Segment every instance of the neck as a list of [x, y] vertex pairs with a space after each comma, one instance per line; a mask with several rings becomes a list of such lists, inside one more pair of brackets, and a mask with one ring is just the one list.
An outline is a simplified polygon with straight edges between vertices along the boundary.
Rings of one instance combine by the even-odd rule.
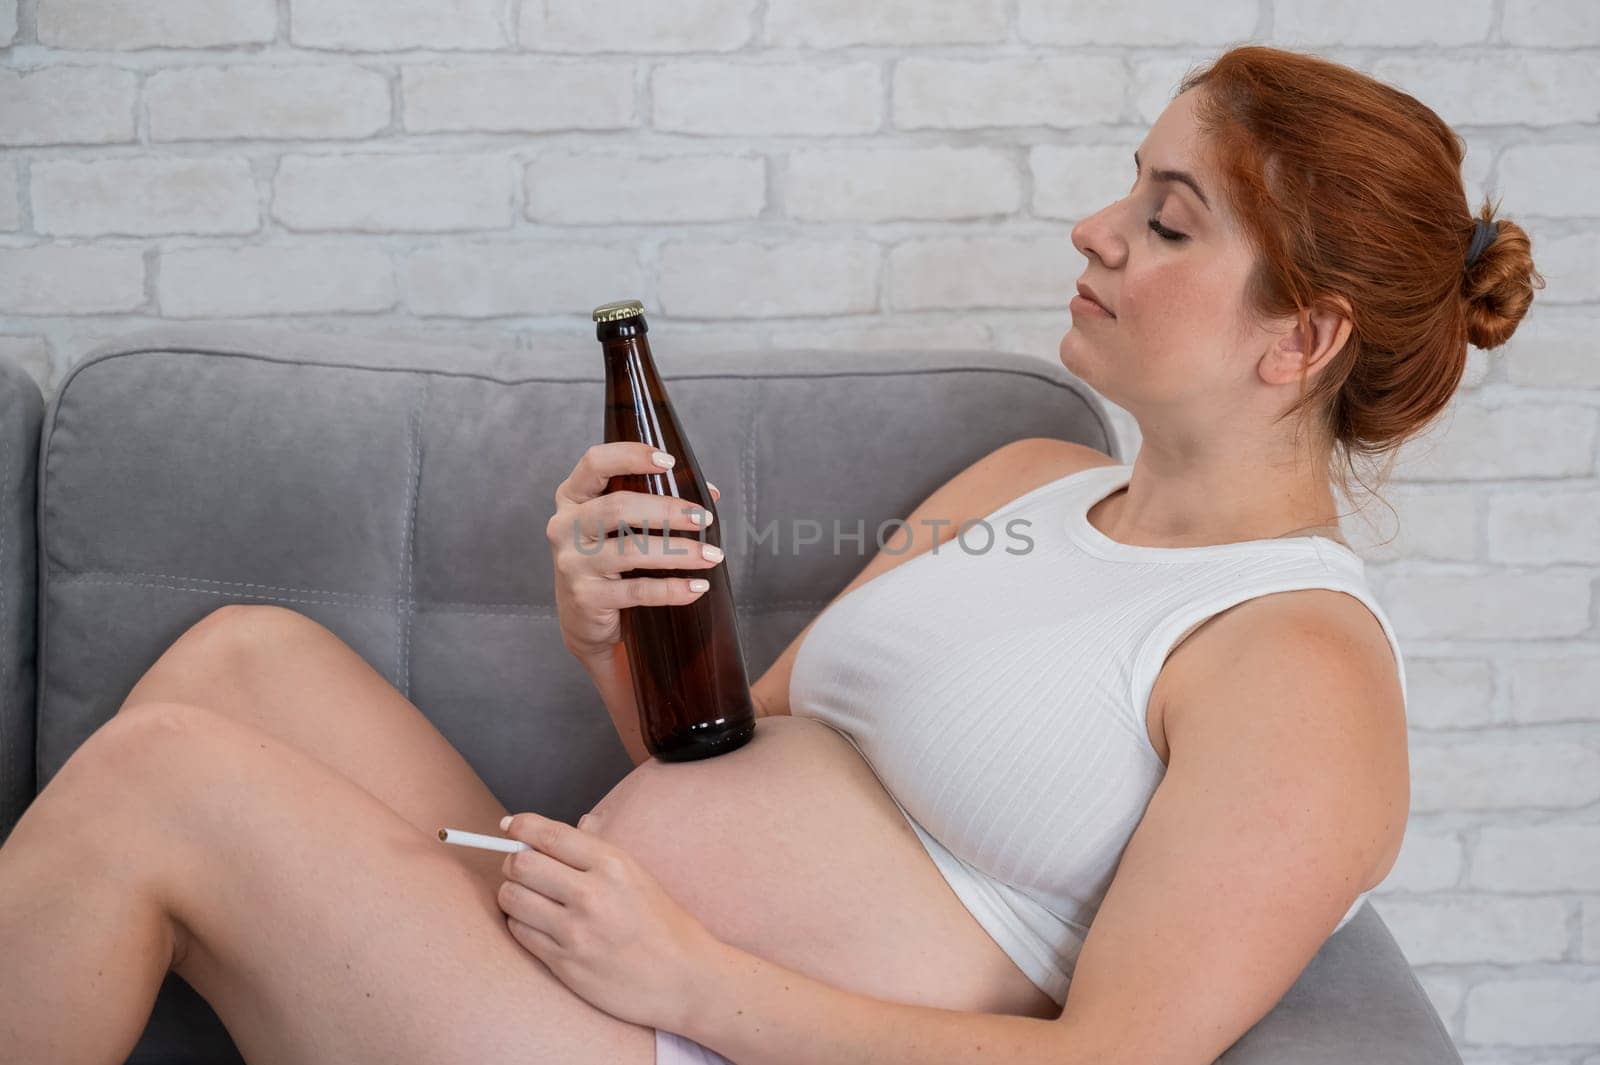
[[1318, 534], [1343, 543], [1333, 492], [1325, 476], [1313, 476], [1309, 465], [1287, 468], [1265, 466], [1252, 468], [1193, 461], [1169, 462], [1143, 448], [1135, 458], [1129, 484], [1098, 507], [1097, 524], [1110, 538], [1129, 544], [1158, 547], [1182, 547]]

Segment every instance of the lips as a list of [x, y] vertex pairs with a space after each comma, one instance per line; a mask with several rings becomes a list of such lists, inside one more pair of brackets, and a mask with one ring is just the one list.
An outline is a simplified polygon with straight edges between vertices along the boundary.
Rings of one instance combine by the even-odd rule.
[[1094, 291], [1087, 285], [1080, 281], [1077, 285], [1077, 291], [1084, 298], [1096, 304], [1110, 316], [1115, 318], [1115, 314], [1104, 300], [1100, 299]]

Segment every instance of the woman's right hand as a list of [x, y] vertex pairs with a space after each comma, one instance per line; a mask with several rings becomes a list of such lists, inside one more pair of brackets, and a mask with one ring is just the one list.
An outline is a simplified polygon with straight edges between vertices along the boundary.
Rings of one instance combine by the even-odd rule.
[[[625, 607], [687, 604], [705, 593], [690, 589], [690, 577], [620, 577], [623, 572], [640, 569], [708, 569], [720, 562], [704, 558], [698, 536], [663, 535], [662, 528], [698, 533], [699, 527], [690, 517], [698, 512], [711, 521], [711, 513], [680, 498], [625, 490], [603, 494], [612, 476], [663, 472], [653, 460], [654, 446], [637, 442], [617, 441], [591, 445], [556, 491], [556, 510], [546, 525], [554, 562], [556, 604], [565, 646], [582, 661], [608, 657], [621, 638], [620, 610]], [[634, 534], [601, 540], [603, 533], [616, 531], [625, 524]], [[721, 493], [707, 482], [714, 502]]]

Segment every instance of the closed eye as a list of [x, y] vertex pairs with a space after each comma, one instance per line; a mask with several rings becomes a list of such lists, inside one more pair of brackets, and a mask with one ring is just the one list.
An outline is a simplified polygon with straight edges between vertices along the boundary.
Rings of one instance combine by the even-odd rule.
[[1189, 239], [1187, 235], [1166, 228], [1155, 218], [1150, 218], [1149, 223], [1149, 228], [1166, 240], [1176, 243]]
[[[1165, 240], [1175, 243], [1180, 243], [1189, 239], [1187, 235], [1167, 228], [1161, 225], [1157, 217], [1152, 217], [1149, 221], [1149, 228]], [[1134, 184], [1136, 189], [1139, 175], [1137, 167], [1138, 162], [1137, 155], [1135, 155], [1136, 169]]]

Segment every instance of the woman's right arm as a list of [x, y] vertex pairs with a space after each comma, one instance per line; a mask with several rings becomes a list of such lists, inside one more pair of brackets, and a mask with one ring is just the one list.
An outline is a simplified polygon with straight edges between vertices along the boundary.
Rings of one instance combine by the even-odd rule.
[[[618, 441], [591, 445], [556, 491], [556, 511], [546, 525], [552, 552], [556, 606], [564, 644], [589, 673], [635, 766], [649, 759], [639, 727], [637, 704], [621, 632], [620, 611], [627, 607], [688, 604], [704, 593], [689, 588], [689, 577], [622, 576], [623, 572], [652, 568], [671, 569], [708, 568], [722, 563], [703, 559], [697, 536], [663, 535], [659, 530], [698, 532], [692, 513], [710, 513], [677, 497], [630, 491], [605, 492], [612, 476], [661, 472], [652, 459], [656, 448], [644, 443]], [[602, 540], [604, 532], [624, 526], [647, 533]], [[712, 488], [713, 500], [721, 494]]]
[[594, 658], [580, 660], [587, 670], [609, 713], [620, 738], [633, 764], [637, 766], [651, 758], [642, 738], [639, 719], [638, 706], [624, 643], [618, 642], [612, 646], [611, 650]]

